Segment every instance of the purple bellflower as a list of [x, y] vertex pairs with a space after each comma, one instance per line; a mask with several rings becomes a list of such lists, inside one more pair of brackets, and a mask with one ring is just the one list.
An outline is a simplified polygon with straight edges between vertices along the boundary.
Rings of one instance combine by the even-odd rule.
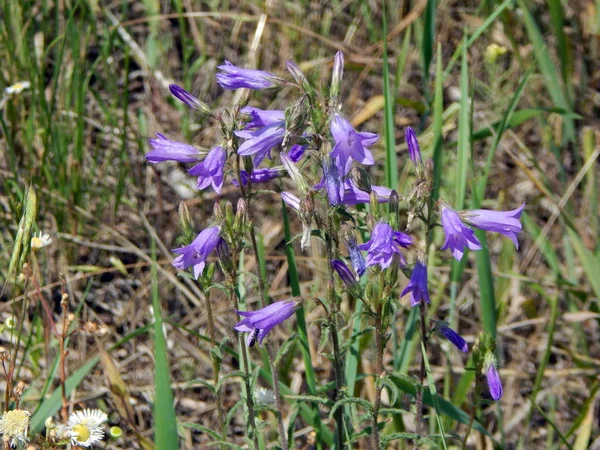
[[471, 210], [463, 212], [461, 215], [467, 224], [486, 231], [495, 232], [499, 233], [511, 239], [518, 249], [517, 233], [521, 231], [522, 227], [519, 219], [525, 206], [524, 202], [520, 207], [513, 210], [507, 211], [481, 210]]
[[299, 302], [292, 300], [285, 300], [270, 304], [266, 307], [256, 311], [240, 311], [236, 310], [236, 313], [243, 317], [241, 321], [237, 323], [234, 329], [239, 332], [246, 332], [250, 333], [247, 340], [248, 347], [252, 347], [257, 339], [261, 348], [264, 339], [271, 329], [284, 321], [293, 315], [298, 306]]
[[172, 251], [181, 255], [174, 259], [172, 265], [177, 268], [182, 269], [193, 267], [194, 275], [197, 279], [204, 269], [208, 256], [217, 246], [221, 238], [219, 234], [221, 229], [218, 225], [204, 229], [194, 240], [191, 244], [180, 248], [174, 249]]
[[418, 258], [413, 269], [409, 283], [404, 289], [401, 294], [402, 297], [410, 292], [411, 296], [411, 306], [418, 306], [423, 300], [430, 304], [430, 300], [428, 290], [427, 266]]
[[351, 234], [344, 242], [345, 246], [349, 253], [352, 266], [360, 278], [365, 273], [366, 269], [365, 261], [363, 256], [361, 252], [358, 247], [355, 237]]
[[[262, 169], [254, 169], [249, 177], [248, 172], [243, 170], [239, 172], [243, 186], [247, 185], [249, 178], [253, 184], [262, 183], [272, 180], [281, 176], [283, 172], [279, 169], [260, 168]], [[238, 180], [234, 178], [233, 183], [234, 185], [238, 186]]]
[[258, 90], [269, 88], [281, 83], [284, 80], [269, 72], [260, 70], [240, 68], [225, 60], [225, 63], [217, 67], [221, 72], [216, 75], [218, 83], [225, 89], [233, 89], [246, 88]]
[[410, 236], [398, 231], [394, 231], [388, 223], [381, 221], [374, 228], [372, 232], [371, 239], [365, 244], [359, 245], [359, 249], [368, 251], [366, 263], [367, 267], [378, 265], [383, 269], [389, 267], [392, 263], [394, 254], [398, 255], [400, 259], [400, 264], [405, 265], [405, 259], [400, 251], [400, 247], [406, 248], [412, 244], [412, 240]]
[[468, 346], [465, 340], [455, 331], [449, 327], [449, 324], [443, 321], [437, 321], [435, 330], [441, 335], [455, 346], [462, 352], [468, 352]]
[[344, 189], [338, 169], [334, 159], [326, 156], [325, 164], [323, 169], [324, 173], [325, 188], [327, 193], [330, 205], [334, 206], [342, 203], [344, 193]]
[[285, 135], [285, 125], [283, 122], [269, 125], [252, 131], [246, 130], [235, 131], [235, 134], [239, 137], [246, 139], [240, 146], [238, 150], [239, 155], [246, 156], [254, 155], [254, 165], [257, 166], [267, 157], [271, 159], [270, 151], [274, 147], [281, 144]]
[[464, 253], [464, 248], [467, 247], [471, 250], [479, 250], [482, 248], [480, 242], [475, 236], [473, 230], [464, 225], [459, 216], [455, 211], [445, 204], [442, 204], [441, 211], [441, 221], [445, 233], [446, 239], [440, 250], [450, 249], [456, 260], [461, 260]]
[[197, 190], [202, 190], [212, 185], [214, 191], [220, 194], [224, 179], [224, 167], [226, 160], [226, 151], [220, 145], [211, 150], [203, 161], [187, 171], [190, 175], [199, 177], [198, 178]]
[[[366, 203], [370, 203], [370, 197], [368, 193], [359, 189], [352, 181], [347, 179], [344, 185], [345, 187], [343, 200], [342, 204], [350, 205]], [[372, 185], [371, 190], [377, 193], [379, 203], [388, 203], [392, 190], [383, 186]]]
[[250, 116], [250, 121], [247, 122], [244, 129], [263, 127], [275, 124], [280, 124], [285, 122], [285, 113], [281, 110], [264, 110], [254, 107], [246, 106], [239, 111]]
[[207, 114], [211, 113], [209, 106], [192, 95], [180, 86], [174, 84], [170, 84], [169, 89], [170, 93], [180, 101], [190, 108], [202, 113]]
[[281, 196], [282, 200], [288, 205], [295, 209], [296, 211], [300, 211], [300, 200], [298, 197], [291, 193], [286, 191], [282, 191]]
[[419, 144], [414, 131], [411, 127], [407, 127], [405, 134], [405, 137], [408, 148], [409, 155], [411, 160], [415, 166], [417, 166], [422, 163], [421, 154]]
[[147, 153], [145, 157], [151, 163], [156, 163], [171, 160], [183, 163], [197, 162], [201, 159], [201, 155], [195, 147], [191, 145], [171, 140], [162, 134], [158, 133], [156, 135], [156, 139], [148, 140], [153, 150]]
[[332, 266], [338, 274], [344, 283], [349, 287], [357, 284], [357, 280], [356, 277], [349, 268], [343, 261], [335, 259], [331, 261]]
[[364, 165], [370, 165], [374, 164], [373, 155], [367, 147], [371, 146], [378, 140], [378, 135], [373, 133], [363, 132], [357, 132], [352, 126], [349, 121], [340, 114], [335, 114], [330, 124], [330, 130], [335, 143], [331, 156], [335, 158], [341, 175], [344, 176], [348, 174], [352, 165], [352, 160]]
[[493, 360], [487, 363], [486, 376], [488, 385], [491, 397], [497, 401], [502, 397], [503, 393], [503, 389], [500, 377], [494, 362]]

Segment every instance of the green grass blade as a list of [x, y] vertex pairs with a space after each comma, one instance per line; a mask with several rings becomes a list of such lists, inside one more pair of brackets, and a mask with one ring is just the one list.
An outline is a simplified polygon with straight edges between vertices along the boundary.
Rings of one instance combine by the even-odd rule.
[[428, 386], [432, 401], [436, 414], [436, 421], [438, 425], [440, 435], [443, 448], [447, 450], [447, 444], [445, 439], [445, 435], [444, 428], [441, 418], [441, 412], [436, 389], [435, 382], [431, 370], [424, 343], [421, 341], [421, 349], [423, 360], [425, 365], [428, 383]]
[[[572, 110], [559, 79], [559, 75], [550, 55], [545, 41], [536, 23], [534, 18], [523, 0], [517, 0], [522, 11], [524, 23], [528, 34], [534, 48], [534, 53], [537, 60], [538, 66], [543, 76], [549, 94], [552, 100], [557, 107], [570, 111]], [[573, 120], [568, 116], [564, 118], [564, 132], [563, 141], [574, 141], [575, 137], [575, 130]]]
[[429, 89], [429, 72], [434, 50], [435, 36], [435, 24], [437, 0], [428, 0], [424, 17], [423, 32], [421, 50], [423, 73], [423, 87], [425, 98], [429, 100], [430, 96]]
[[460, 210], [464, 208], [467, 183], [467, 173], [471, 154], [470, 131], [471, 110], [468, 73], [467, 48], [463, 47], [461, 64], [460, 85], [460, 109], [458, 123], [458, 139], [457, 164], [455, 201], [454, 208]]
[[155, 375], [154, 381], [155, 389], [154, 420], [155, 442], [157, 448], [163, 450], [179, 450], [176, 415], [175, 414], [173, 393], [171, 387], [170, 368], [167, 355], [167, 346], [163, 328], [163, 323], [158, 288], [158, 278], [156, 264], [156, 247], [153, 239], [152, 244], [152, 255], [153, 263], [151, 267], [151, 292], [154, 317], [154, 330], [153, 337], [154, 341]]
[[580, 260], [585, 273], [596, 297], [600, 299], [600, 256], [596, 255], [586, 248], [578, 234], [574, 230], [569, 227], [567, 230], [569, 238]]
[[433, 180], [430, 209], [437, 200], [438, 201], [443, 161], [443, 154], [442, 150], [443, 138], [442, 132], [443, 118], [443, 85], [444, 75], [442, 71], [442, 61], [441, 44], [439, 44], [437, 49], [435, 90], [434, 94], [433, 107], [433, 159], [434, 167]]
[[[300, 350], [302, 355], [305, 371], [306, 380], [308, 389], [310, 395], [317, 395], [316, 384], [316, 375], [312, 363], [309, 347], [308, 336], [304, 307], [302, 305], [296, 312], [296, 318], [298, 330], [298, 335], [300, 343]], [[282, 213], [284, 226], [285, 246], [285, 251], [288, 264], [288, 273], [291, 287], [292, 295], [296, 296], [300, 296], [301, 292], [293, 246], [291, 242], [292, 238], [286, 207], [286, 205], [282, 200]], [[318, 408], [314, 407], [312, 413], [312, 417], [311, 424], [315, 429], [317, 433], [317, 441], [320, 445], [325, 444], [329, 449], [333, 443], [333, 435], [324, 428], [320, 418]], [[283, 390], [281, 393], [286, 394]]]
[[398, 171], [395, 138], [394, 113], [395, 103], [395, 96], [391, 90], [389, 75], [389, 66], [387, 40], [387, 21], [385, 7], [382, 14], [383, 36], [383, 77], [385, 106], [384, 107], [384, 133], [386, 152], [385, 172], [386, 178], [386, 185], [392, 189], [398, 189]]

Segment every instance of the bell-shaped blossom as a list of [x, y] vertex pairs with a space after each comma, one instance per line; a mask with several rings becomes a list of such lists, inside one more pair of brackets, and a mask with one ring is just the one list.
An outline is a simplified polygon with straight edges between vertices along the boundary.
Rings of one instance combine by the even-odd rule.
[[339, 93], [342, 79], [343, 75], [344, 63], [344, 57], [342, 52], [338, 51], [335, 56], [334, 59], [330, 92], [332, 97], [337, 97]]
[[[249, 178], [253, 184], [264, 183], [282, 176], [283, 173], [282, 170], [274, 168], [262, 168], [260, 169], [254, 169], [249, 177], [245, 170], [240, 171], [240, 176], [243, 186], [247, 185]], [[238, 180], [234, 178], [233, 183], [238, 187]]]
[[[352, 181], [346, 179], [344, 186], [345, 188], [342, 203], [348, 205], [362, 204], [370, 202], [370, 197], [368, 193], [359, 189]], [[392, 190], [383, 186], [372, 185], [371, 190], [377, 193], [379, 203], [388, 203]]]
[[280, 124], [285, 122], [285, 114], [283, 110], [264, 110], [254, 107], [246, 106], [239, 111], [250, 116], [250, 120], [245, 125], [244, 129], [264, 127], [275, 124]]
[[257, 166], [267, 157], [271, 160], [271, 149], [281, 144], [285, 135], [285, 122], [277, 122], [254, 130], [244, 130], [236, 131], [236, 135], [246, 140], [238, 147], [238, 154], [245, 156], [254, 155], [254, 165]]
[[185, 163], [196, 162], [201, 159], [201, 155], [197, 149], [193, 146], [188, 144], [175, 141], [169, 139], [161, 133], [156, 134], [156, 139], [148, 140], [153, 150], [147, 153], [145, 157], [151, 163], [156, 163], [170, 160]]
[[435, 330], [442, 336], [463, 352], [468, 352], [468, 346], [466, 342], [457, 332], [450, 328], [449, 324], [443, 321], [437, 321]]
[[466, 223], [477, 228], [487, 231], [499, 233], [511, 239], [518, 249], [517, 234], [522, 230], [522, 226], [520, 222], [520, 217], [525, 206], [524, 202], [520, 207], [513, 210], [507, 211], [481, 210], [472, 210], [466, 211], [461, 214]]
[[371, 239], [365, 244], [359, 245], [359, 249], [368, 251], [366, 263], [367, 267], [378, 265], [383, 269], [389, 267], [392, 263], [394, 255], [398, 255], [401, 264], [405, 264], [405, 259], [399, 248], [406, 248], [412, 244], [412, 240], [410, 236], [398, 231], [394, 231], [388, 223], [381, 221], [373, 229]]
[[170, 93], [180, 101], [190, 108], [207, 115], [211, 113], [210, 109], [207, 104], [201, 101], [181, 87], [172, 83], [169, 87]]
[[216, 75], [218, 83], [225, 89], [233, 89], [246, 88], [258, 90], [269, 88], [275, 86], [283, 81], [275, 75], [269, 72], [261, 70], [240, 68], [227, 61], [224, 64], [216, 67], [222, 71]]
[[306, 149], [306, 146], [295, 144], [297, 145], [293, 145], [287, 153], [287, 156], [295, 163], [299, 161], [302, 157], [303, 156]]
[[487, 364], [486, 375], [488, 385], [490, 394], [493, 399], [497, 401], [502, 397], [503, 393], [503, 389], [500, 377], [494, 362], [492, 361]]
[[219, 234], [220, 230], [220, 226], [213, 226], [203, 230], [189, 245], [171, 250], [179, 255], [172, 263], [173, 266], [180, 269], [186, 269], [193, 266], [194, 275], [197, 279], [201, 275], [209, 255], [217, 246], [221, 238]]
[[339, 204], [343, 201], [344, 189], [341, 178], [334, 160], [327, 157], [324, 163], [324, 182], [330, 205], [334, 206]]
[[247, 346], [252, 347], [257, 339], [261, 348], [264, 339], [269, 332], [277, 325], [283, 322], [293, 315], [299, 304], [296, 300], [286, 300], [273, 303], [257, 311], [242, 311], [236, 310], [236, 313], [244, 318], [235, 325], [234, 329], [239, 332], [246, 332], [250, 333], [247, 340]]
[[226, 150], [219, 145], [211, 150], [203, 161], [191, 168], [188, 172], [191, 175], [198, 177], [197, 189], [202, 190], [212, 185], [215, 192], [220, 193], [224, 179], [224, 168], [226, 160]]
[[331, 156], [335, 158], [341, 175], [344, 176], [348, 174], [351, 168], [353, 160], [364, 165], [370, 165], [374, 164], [373, 155], [367, 147], [371, 146], [378, 140], [378, 135], [373, 133], [365, 132], [357, 132], [352, 126], [349, 121], [340, 114], [335, 114], [330, 124], [330, 130], [335, 143]]
[[405, 133], [405, 137], [407, 145], [410, 158], [414, 165], [417, 166], [422, 163], [421, 154], [419, 144], [414, 131], [411, 127], [407, 127]]
[[352, 235], [350, 235], [343, 241], [350, 256], [351, 263], [354, 269], [360, 278], [365, 273], [366, 269], [365, 260], [358, 246], [355, 237]]
[[459, 215], [446, 204], [442, 204], [441, 211], [441, 220], [446, 238], [441, 250], [449, 249], [457, 260], [461, 260], [466, 246], [471, 250], [479, 250], [482, 248], [480, 242], [475, 236], [473, 230], [466, 226], [461, 220]]
[[428, 283], [427, 266], [419, 259], [417, 259], [411, 275], [410, 281], [401, 294], [402, 297], [409, 293], [411, 294], [411, 306], [418, 306], [423, 300], [430, 304], [428, 288]]

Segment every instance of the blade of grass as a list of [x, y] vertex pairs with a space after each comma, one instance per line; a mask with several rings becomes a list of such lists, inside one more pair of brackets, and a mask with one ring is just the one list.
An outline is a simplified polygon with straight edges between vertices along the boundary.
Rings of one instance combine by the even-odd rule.
[[[307, 328], [304, 307], [300, 306], [296, 312], [296, 317], [301, 354], [303, 359], [306, 379], [308, 390], [310, 395], [317, 395], [316, 384], [316, 377], [311, 359]], [[285, 245], [285, 251], [288, 264], [288, 274], [290, 281], [292, 296], [301, 296], [301, 291], [294, 251], [291, 241], [292, 237], [286, 208], [286, 204], [282, 200], [281, 204], [284, 227]], [[320, 418], [318, 407], [313, 405], [312, 417], [311, 424], [314, 428], [317, 434], [317, 444], [318, 448], [323, 448], [323, 444], [328, 449], [333, 445], [333, 435], [324, 428]], [[286, 394], [283, 390], [281, 394]]]
[[[524, 23], [531, 42], [534, 48], [534, 54], [543, 77], [549, 94], [555, 105], [568, 111], [572, 110], [559, 79], [559, 75], [550, 55], [545, 41], [534, 18], [523, 0], [518, 0], [519, 7], [522, 10]], [[573, 142], [575, 139], [575, 127], [572, 119], [568, 116], [564, 118], [564, 128], [563, 143], [568, 142]]]
[[438, 43], [436, 63], [436, 76], [434, 97], [433, 106], [433, 157], [434, 168], [430, 210], [432, 210], [433, 204], [439, 199], [439, 193], [443, 160], [442, 146], [443, 140], [442, 130], [443, 120], [443, 85], [444, 75], [442, 71], [442, 61], [441, 44]]
[[440, 437], [442, 444], [443, 448], [447, 450], [447, 444], [445, 440], [445, 436], [444, 427], [441, 418], [441, 412], [440, 408], [434, 379], [431, 370], [424, 343], [421, 341], [421, 349], [422, 355], [426, 369], [427, 378], [428, 382], [428, 386], [432, 401], [436, 414], [435, 418], [439, 429]]
[[[392, 189], [398, 189], [398, 174], [397, 159], [395, 141], [395, 131], [394, 120], [395, 96], [391, 90], [389, 75], [389, 65], [387, 39], [383, 39], [383, 76], [385, 105], [384, 108], [384, 134], [386, 150], [386, 160], [385, 165], [386, 185]], [[383, 6], [382, 17], [383, 36], [387, 36], [387, 20], [385, 8]]]
[[154, 345], [155, 371], [154, 383], [155, 391], [154, 418], [155, 443], [158, 449], [165, 450], [179, 450], [177, 426], [173, 394], [171, 387], [170, 368], [167, 355], [167, 347], [164, 332], [158, 288], [158, 278], [156, 264], [156, 245], [153, 239], [151, 245], [153, 263], [151, 267], [151, 291], [154, 319], [153, 335]]
[[421, 50], [423, 74], [423, 92], [426, 100], [429, 102], [430, 97], [429, 86], [429, 72], [434, 50], [435, 36], [435, 24], [437, 0], [428, 0], [424, 17], [423, 32]]

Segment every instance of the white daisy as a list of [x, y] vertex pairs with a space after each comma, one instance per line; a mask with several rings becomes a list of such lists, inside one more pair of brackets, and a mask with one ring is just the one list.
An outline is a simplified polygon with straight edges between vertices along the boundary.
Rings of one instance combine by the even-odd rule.
[[5, 440], [10, 440], [10, 444], [13, 448], [19, 443], [25, 445], [28, 439], [27, 436], [30, 418], [30, 412], [23, 410], [16, 409], [14, 410], [5, 412], [0, 420], [0, 432], [4, 437]]
[[104, 431], [101, 425], [108, 420], [107, 415], [102, 411], [98, 409], [84, 409], [86, 410], [74, 412], [68, 419], [68, 424], [67, 433], [71, 440], [72, 444], [84, 447], [90, 447], [94, 444], [100, 442], [104, 436]]
[[33, 237], [31, 239], [31, 248], [34, 250], [38, 250], [47, 246], [51, 244], [53, 240], [52, 239], [49, 235], [50, 234], [40, 232], [38, 233], [34, 233]]
[[31, 84], [29, 81], [22, 81], [14, 84], [5, 88], [5, 93], [8, 95], [18, 94], [22, 92], [23, 90], [28, 89], [30, 88]]

